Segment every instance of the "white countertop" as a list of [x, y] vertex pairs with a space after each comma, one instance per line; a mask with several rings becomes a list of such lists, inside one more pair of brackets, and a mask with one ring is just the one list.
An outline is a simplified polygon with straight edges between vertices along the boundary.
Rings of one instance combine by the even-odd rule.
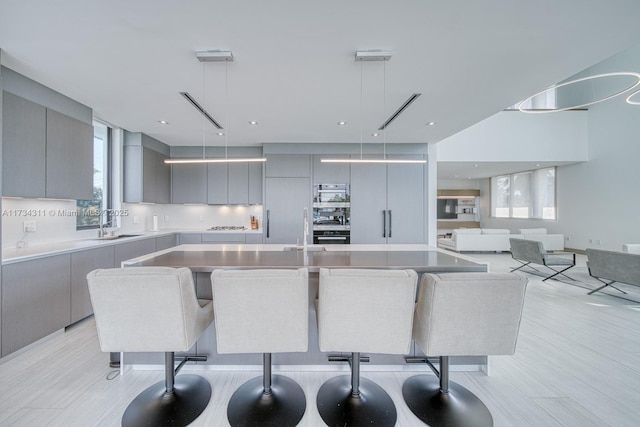
[[170, 235], [176, 233], [199, 234], [227, 234], [234, 233], [257, 234], [262, 234], [262, 229], [254, 230], [249, 229], [243, 230], [217, 230], [179, 229], [166, 229], [155, 232], [151, 231], [137, 232], [123, 232], [118, 234], [134, 234], [137, 236], [117, 239], [104, 240], [97, 238], [92, 238], [41, 244], [22, 248], [2, 249], [2, 265], [6, 264], [55, 255], [114, 245], [133, 241]]

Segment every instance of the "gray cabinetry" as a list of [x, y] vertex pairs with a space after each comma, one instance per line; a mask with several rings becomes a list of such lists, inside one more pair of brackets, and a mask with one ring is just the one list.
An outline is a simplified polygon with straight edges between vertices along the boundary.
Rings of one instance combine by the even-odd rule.
[[228, 165], [225, 163], [213, 163], [207, 165], [207, 204], [219, 204], [223, 205], [228, 203]]
[[3, 141], [2, 154], [2, 196], [15, 196], [32, 198], [45, 197], [46, 145], [46, 108], [42, 106], [7, 92], [3, 92], [2, 127], [2, 137]]
[[202, 243], [245, 243], [245, 233], [204, 233], [201, 235]]
[[40, 197], [70, 199], [93, 199], [93, 127], [89, 124], [49, 109], [5, 91], [3, 101], [3, 153], [2, 158], [3, 196]]
[[50, 334], [67, 326], [70, 322], [70, 254], [66, 254], [11, 264], [2, 266], [2, 356], [9, 354]]
[[262, 244], [263, 242], [263, 234], [261, 233], [247, 233], [245, 236], [245, 243], [250, 244]]
[[310, 155], [306, 154], [277, 154], [275, 155], [267, 155], [266, 170], [266, 177], [311, 177], [311, 166]]
[[[351, 243], [359, 244], [366, 243], [370, 244], [379, 243], [424, 243], [424, 230], [426, 218], [424, 207], [425, 169], [423, 164], [351, 164]], [[396, 155], [392, 156], [397, 158], [409, 156]]]
[[248, 166], [249, 170], [248, 171], [248, 187], [248, 204], [262, 204], [263, 200], [263, 163], [250, 163]]
[[100, 268], [112, 268], [115, 266], [114, 259], [114, 246], [92, 249], [71, 253], [71, 278], [70, 323], [74, 323], [92, 314], [93, 311], [88, 290], [88, 286], [86, 276], [90, 271]]
[[172, 235], [165, 236], [161, 236], [156, 238], [156, 246], [155, 250], [158, 251], [170, 248], [176, 246], [178, 238], [177, 238], [176, 234], [170, 234]]
[[309, 230], [308, 241], [312, 243], [311, 227], [312, 229], [311, 191], [309, 178], [266, 178], [266, 207], [263, 225], [265, 236], [265, 243], [283, 243], [294, 244], [303, 241], [303, 209], [307, 207], [309, 215]]
[[74, 199], [81, 199], [88, 200], [93, 199], [93, 126], [47, 108], [46, 130], [46, 197], [51, 198]]
[[249, 204], [249, 163], [230, 163], [228, 166], [228, 204], [236, 205], [243, 204], [241, 205]]
[[323, 155], [317, 154], [313, 156], [313, 184], [346, 184], [350, 183], [350, 163], [322, 163], [321, 158], [344, 158], [347, 156], [341, 155]]
[[130, 203], [144, 202], [149, 203], [171, 203], [171, 167], [163, 161], [168, 158], [169, 146], [146, 135], [139, 132], [135, 133], [124, 131], [124, 184], [123, 201]]
[[201, 234], [199, 233], [180, 233], [178, 237], [179, 239], [179, 243], [180, 245], [185, 244], [198, 244], [202, 243]]
[[171, 190], [172, 198], [172, 203], [177, 204], [207, 204], [207, 165], [201, 164], [174, 164], [171, 168], [172, 186]]
[[137, 240], [129, 242], [117, 244], [115, 247], [115, 267], [120, 267], [122, 262], [126, 260], [148, 254], [156, 251], [156, 238], [146, 238], [148, 239]]

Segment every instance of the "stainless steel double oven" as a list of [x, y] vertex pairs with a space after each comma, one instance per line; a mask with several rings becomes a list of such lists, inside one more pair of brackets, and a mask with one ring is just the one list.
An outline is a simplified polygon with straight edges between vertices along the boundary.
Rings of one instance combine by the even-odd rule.
[[350, 244], [350, 188], [349, 184], [314, 184], [313, 213], [313, 244]]

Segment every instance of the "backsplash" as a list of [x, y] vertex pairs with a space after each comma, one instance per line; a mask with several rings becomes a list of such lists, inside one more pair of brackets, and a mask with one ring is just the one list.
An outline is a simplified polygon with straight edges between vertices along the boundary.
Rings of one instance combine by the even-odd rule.
[[[72, 200], [26, 199], [2, 198], [2, 245], [4, 249], [14, 248], [20, 245], [28, 246], [65, 241], [93, 238], [97, 237], [97, 229], [76, 231], [76, 218], [73, 214], [76, 210], [76, 202]], [[205, 230], [214, 226], [244, 226], [251, 229], [250, 216], [256, 216], [262, 229], [263, 205], [239, 206], [133, 204], [123, 203], [118, 212], [121, 216], [117, 233], [125, 233], [149, 231], [153, 228], [153, 214], [158, 215], [158, 229], [182, 229]], [[36, 231], [23, 232], [24, 221], [35, 221]]]

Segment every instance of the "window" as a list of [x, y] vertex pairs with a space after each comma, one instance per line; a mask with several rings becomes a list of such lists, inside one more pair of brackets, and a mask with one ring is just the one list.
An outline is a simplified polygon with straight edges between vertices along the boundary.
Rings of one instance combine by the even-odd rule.
[[94, 121], [94, 149], [93, 168], [94, 172], [93, 179], [93, 200], [77, 200], [77, 230], [85, 229], [98, 228], [102, 219], [103, 223], [107, 223], [110, 218], [102, 216], [111, 206], [109, 195], [110, 169], [110, 145], [111, 129], [107, 126], [101, 123]]
[[540, 170], [521, 172], [507, 175], [491, 177], [491, 194], [492, 216], [500, 218], [534, 218], [556, 220], [555, 189], [555, 168], [545, 168]]

